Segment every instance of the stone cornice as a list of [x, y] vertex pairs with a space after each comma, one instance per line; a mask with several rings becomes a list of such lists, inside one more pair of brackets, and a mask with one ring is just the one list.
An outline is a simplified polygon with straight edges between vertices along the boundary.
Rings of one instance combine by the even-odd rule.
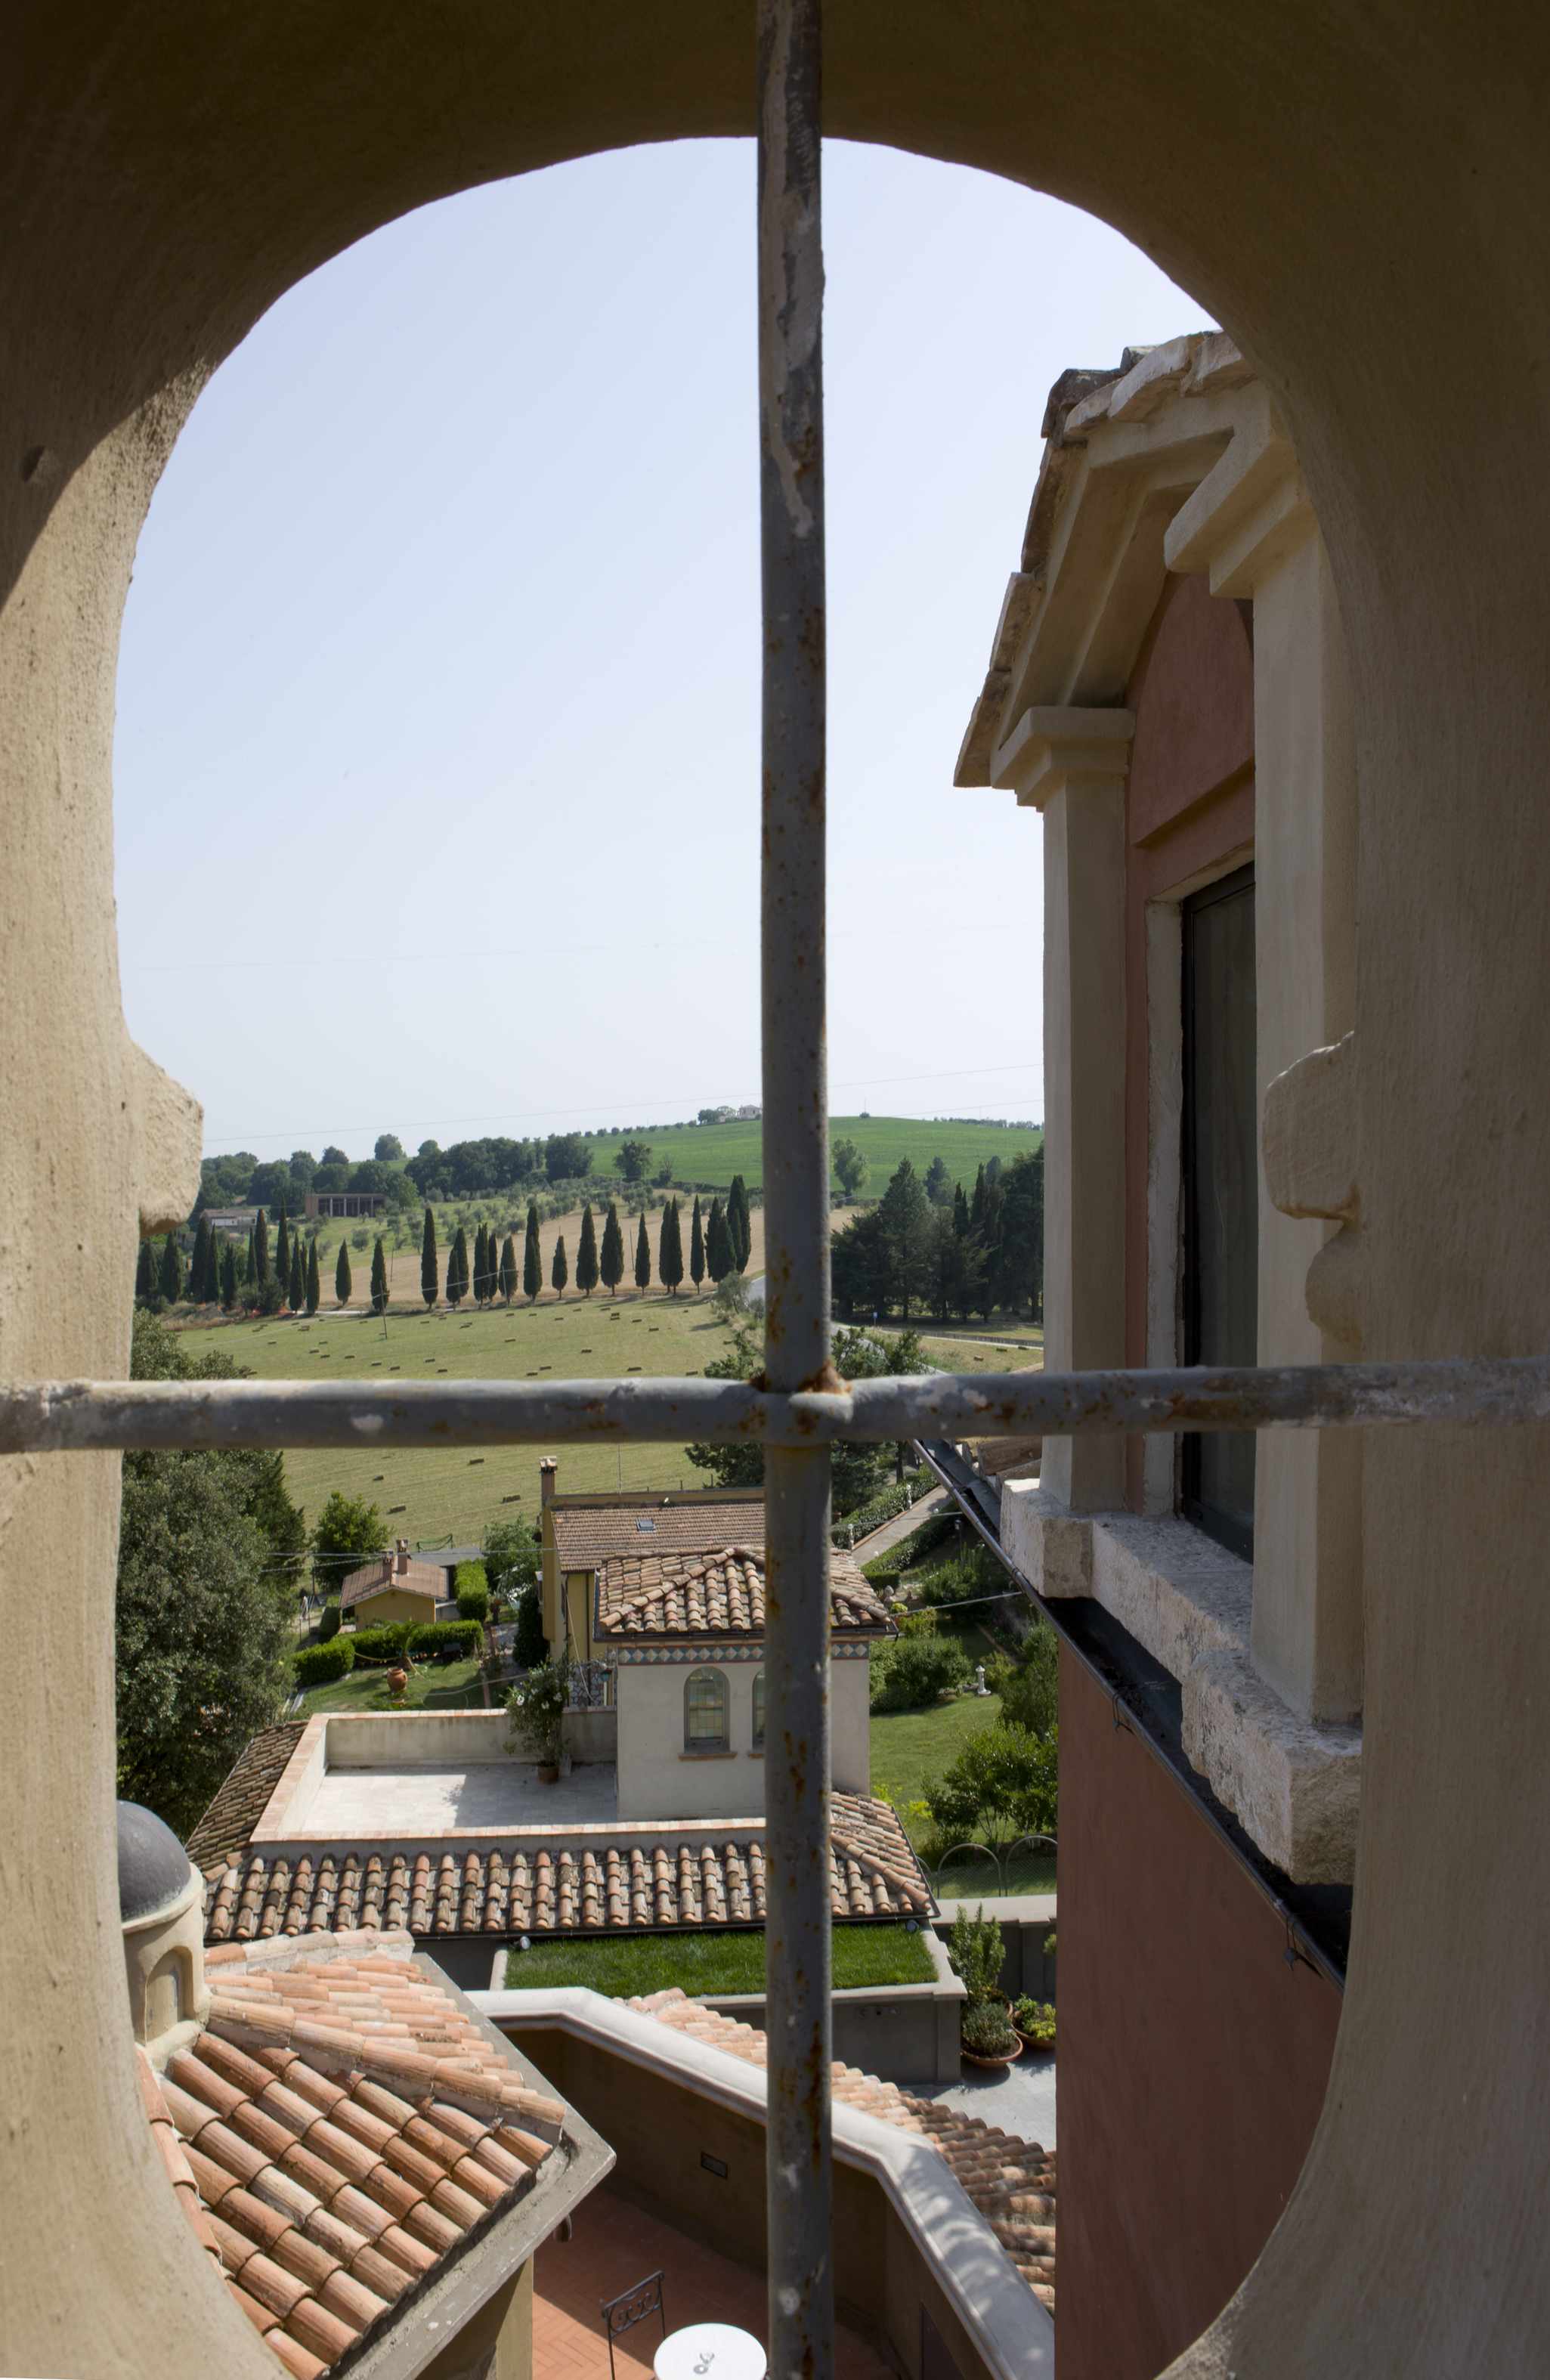
[[1135, 715], [1128, 710], [1104, 707], [1043, 706], [1026, 710], [990, 758], [990, 783], [1014, 792], [1019, 805], [1041, 809], [1060, 786], [1097, 781], [1110, 782], [1126, 774]]

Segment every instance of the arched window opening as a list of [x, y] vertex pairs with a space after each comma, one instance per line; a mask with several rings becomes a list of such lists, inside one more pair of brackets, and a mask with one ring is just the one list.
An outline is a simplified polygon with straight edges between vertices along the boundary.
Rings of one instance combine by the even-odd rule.
[[762, 1751], [764, 1747], [765, 1725], [765, 1674], [762, 1669], [755, 1674], [752, 1692], [752, 1744], [754, 1749]]
[[726, 1681], [721, 1672], [709, 1669], [695, 1670], [686, 1682], [684, 1696], [684, 1745], [688, 1752], [725, 1751], [728, 1747]]

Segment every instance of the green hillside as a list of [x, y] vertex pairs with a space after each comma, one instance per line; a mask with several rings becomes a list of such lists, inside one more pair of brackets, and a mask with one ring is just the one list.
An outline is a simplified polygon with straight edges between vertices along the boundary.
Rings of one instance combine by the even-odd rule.
[[[938, 1154], [954, 1177], [972, 1188], [977, 1166], [998, 1155], [1007, 1164], [1022, 1150], [1037, 1148], [1043, 1136], [1040, 1131], [961, 1123], [939, 1123], [911, 1118], [830, 1117], [830, 1143], [848, 1135], [863, 1150], [872, 1172], [862, 1196], [878, 1197], [899, 1163], [907, 1157], [921, 1176]], [[740, 1172], [753, 1192], [762, 1189], [761, 1123], [750, 1120], [712, 1125], [648, 1128], [641, 1134], [653, 1151], [653, 1171], [671, 1157], [677, 1179], [724, 1190]], [[615, 1143], [611, 1135], [593, 1139], [595, 1173], [612, 1172]]]

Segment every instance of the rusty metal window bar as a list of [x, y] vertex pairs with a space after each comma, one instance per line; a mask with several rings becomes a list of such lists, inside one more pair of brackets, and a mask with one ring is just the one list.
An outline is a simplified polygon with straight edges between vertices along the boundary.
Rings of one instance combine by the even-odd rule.
[[658, 1443], [761, 1441], [766, 1450], [766, 1780], [769, 2365], [773, 2380], [827, 2380], [834, 2366], [830, 2194], [828, 1627], [830, 1441], [1007, 1435], [1510, 1423], [1550, 1419], [1550, 1362], [1535, 1359], [980, 1378], [940, 1376], [843, 1383], [829, 1364], [829, 1168], [825, 1026], [825, 604], [820, 224], [821, 0], [757, 0], [759, 364], [763, 633], [761, 978], [766, 1250], [765, 1370], [756, 1382], [417, 1383], [370, 1389], [340, 1384], [65, 1382], [0, 1389], [0, 1454], [144, 1448], [535, 1445], [609, 1439]]

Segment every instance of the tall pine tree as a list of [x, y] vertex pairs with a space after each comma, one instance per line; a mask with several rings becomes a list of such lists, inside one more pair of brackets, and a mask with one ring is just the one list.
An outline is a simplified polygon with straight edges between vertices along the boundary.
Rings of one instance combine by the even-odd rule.
[[212, 1293], [209, 1283], [210, 1265], [212, 1237], [207, 1216], [201, 1212], [199, 1221], [190, 1269], [190, 1293], [195, 1302], [200, 1304], [210, 1302]]
[[660, 1279], [674, 1297], [684, 1277], [684, 1263], [678, 1202], [676, 1198], [672, 1198], [665, 1207], [660, 1233], [658, 1267]]
[[429, 1308], [435, 1305], [440, 1290], [440, 1273], [435, 1223], [433, 1208], [428, 1205], [425, 1211], [421, 1256], [421, 1290], [424, 1302]]
[[140, 1240], [136, 1273], [135, 1294], [137, 1298], [149, 1297], [156, 1293], [156, 1262], [151, 1244], [147, 1240]]
[[472, 1288], [476, 1305], [483, 1305], [489, 1294], [489, 1237], [485, 1224], [481, 1220], [478, 1229], [473, 1258], [473, 1276]]
[[639, 1228], [635, 1258], [635, 1280], [643, 1297], [648, 1286], [651, 1275], [651, 1258], [645, 1214], [643, 1210], [639, 1221]]
[[220, 1296], [223, 1308], [228, 1313], [234, 1311], [237, 1303], [238, 1290], [236, 1243], [228, 1239], [222, 1252], [220, 1262]]
[[381, 1315], [386, 1313], [389, 1293], [388, 1272], [382, 1238], [378, 1236], [375, 1242], [372, 1260], [370, 1288], [371, 1308], [374, 1314]]
[[518, 1284], [518, 1270], [514, 1236], [508, 1233], [504, 1240], [501, 1252], [499, 1274], [499, 1289], [505, 1304], [509, 1308]]
[[689, 1269], [696, 1295], [699, 1292], [706, 1269], [705, 1247], [699, 1199], [696, 1194], [692, 1210]]
[[302, 1234], [298, 1232], [293, 1236], [289, 1277], [287, 1286], [287, 1305], [292, 1312], [299, 1311], [305, 1304], [307, 1267]]
[[283, 1196], [279, 1202], [277, 1236], [274, 1257], [275, 1276], [284, 1289], [288, 1283], [290, 1273], [290, 1234], [285, 1202]]
[[254, 1231], [254, 1253], [256, 1270], [255, 1278], [260, 1287], [270, 1279], [272, 1270], [270, 1255], [268, 1220], [266, 1209], [260, 1205], [257, 1211]]
[[576, 1285], [589, 1297], [599, 1278], [599, 1257], [592, 1207], [588, 1200], [584, 1209], [576, 1268]]
[[335, 1293], [337, 1303], [342, 1306], [348, 1303], [352, 1294], [353, 1283], [350, 1263], [347, 1235], [342, 1235], [335, 1272]]
[[610, 1200], [605, 1220], [600, 1257], [600, 1273], [602, 1281], [611, 1296], [615, 1293], [624, 1276], [625, 1266], [624, 1241], [615, 1202]]
[[176, 1303], [184, 1295], [184, 1271], [181, 1252], [175, 1233], [170, 1232], [166, 1234], [158, 1273], [157, 1286], [162, 1295], [171, 1304]]
[[[317, 1314], [321, 1302], [321, 1279], [317, 1240], [315, 1236], [309, 1245], [308, 1262], [306, 1288], [306, 1310], [309, 1317]], [[223, 1297], [224, 1303], [224, 1273], [223, 1279]]]
[[568, 1278], [568, 1267], [563, 1236], [560, 1234], [556, 1241], [551, 1270], [551, 1283], [558, 1295], [563, 1297]]
[[713, 1196], [707, 1231], [706, 1267], [709, 1276], [717, 1285], [735, 1268], [734, 1256], [724, 1213], [719, 1197]]
[[726, 1212], [726, 1220], [734, 1260], [733, 1269], [740, 1272], [745, 1269], [751, 1252], [751, 1221], [747, 1192], [744, 1177], [740, 1174], [734, 1176], [730, 1188]]
[[524, 1293], [530, 1304], [537, 1299], [542, 1285], [541, 1253], [537, 1203], [535, 1199], [529, 1203], [526, 1228], [523, 1279]]

